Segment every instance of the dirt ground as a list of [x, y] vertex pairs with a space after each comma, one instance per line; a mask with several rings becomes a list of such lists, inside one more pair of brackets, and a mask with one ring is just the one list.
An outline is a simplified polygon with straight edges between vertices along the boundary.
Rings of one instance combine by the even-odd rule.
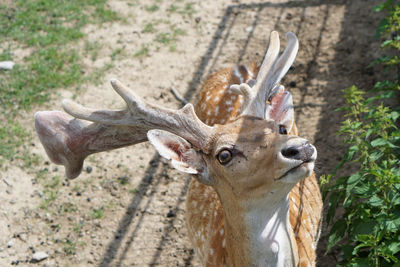
[[[116, 77], [133, 89], [148, 101], [177, 109], [181, 105], [169, 91], [172, 87], [192, 103], [207, 76], [218, 69], [240, 63], [260, 62], [266, 50], [270, 30], [278, 30], [285, 45], [284, 32], [293, 31], [300, 39], [300, 50], [292, 69], [282, 83], [293, 93], [296, 113], [296, 122], [302, 135], [316, 145], [319, 155], [316, 171], [319, 175], [331, 171], [341, 158], [341, 140], [335, 134], [344, 115], [333, 111], [344, 103], [341, 90], [354, 84], [369, 89], [376, 79], [373, 69], [365, 68], [379, 54], [379, 43], [374, 34], [381, 15], [373, 12], [371, 8], [379, 2], [374, 0], [290, 1], [277, 0], [264, 2], [207, 0], [191, 2], [194, 10], [192, 15], [168, 12], [172, 1], [157, 2], [160, 8], [154, 12], [146, 12], [145, 4], [131, 5], [132, 1], [110, 0], [110, 7], [126, 17], [126, 21], [99, 26], [90, 26], [85, 29], [89, 39], [102, 45], [96, 62], [85, 59], [85, 68], [89, 69], [107, 62], [110, 50], [119, 47], [124, 49], [124, 55], [115, 61], [115, 66], [95, 85], [88, 85], [78, 90], [60, 90], [48, 104], [36, 110], [61, 110], [61, 99], [77, 96], [76, 101], [90, 107], [106, 108], [121, 107], [123, 103], [109, 85], [110, 78]], [[76, 180], [66, 181], [63, 168], [49, 162], [36, 136], [28, 149], [42, 157], [41, 165], [32, 169], [20, 168], [10, 161], [8, 170], [0, 172], [0, 232], [0, 266], [18, 265], [23, 266], [198, 266], [198, 261], [187, 238], [184, 219], [185, 209], [185, 194], [191, 178], [172, 169], [166, 161], [161, 159], [148, 143], [91, 156], [86, 160], [84, 172]], [[176, 26], [185, 31], [176, 41], [176, 51], [153, 41], [157, 33], [143, 32], [143, 26], [150, 21], [158, 21], [155, 26], [159, 32]], [[324, 228], [319, 246], [318, 266], [333, 266], [341, 254], [336, 250], [324, 256], [327, 230]], [[59, 177], [60, 185], [48, 186], [33, 181], [39, 171], [45, 171], [48, 177]], [[34, 252], [45, 252], [50, 256], [37, 264], [31, 260]], [[20, 119], [33, 131], [33, 112]], [[149, 56], [132, 57], [144, 45], [149, 47]], [[44, 209], [42, 203], [47, 203], [49, 189], [56, 195]]]

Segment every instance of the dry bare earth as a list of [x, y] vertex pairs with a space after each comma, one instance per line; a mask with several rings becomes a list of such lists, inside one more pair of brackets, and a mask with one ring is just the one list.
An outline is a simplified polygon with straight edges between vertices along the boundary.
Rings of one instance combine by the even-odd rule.
[[[122, 107], [122, 102], [107, 84], [111, 77], [117, 77], [148, 101], [177, 109], [181, 105], [169, 92], [171, 86], [192, 102], [203, 81], [211, 72], [239, 63], [260, 62], [265, 51], [270, 30], [277, 30], [282, 34], [291, 30], [300, 38], [300, 51], [294, 66], [283, 82], [293, 94], [296, 107], [297, 123], [302, 135], [315, 143], [319, 152], [318, 174], [329, 172], [337, 163], [341, 156], [340, 141], [335, 135], [342, 117], [334, 111], [343, 101], [340, 90], [354, 84], [364, 88], [374, 83], [374, 73], [364, 67], [378, 54], [378, 44], [373, 35], [380, 17], [370, 10], [378, 1], [272, 1], [257, 3], [202, 0], [192, 3], [195, 11], [192, 17], [176, 12], [166, 12], [172, 1], [156, 2], [160, 9], [152, 13], [145, 11], [145, 4], [129, 5], [130, 1], [110, 1], [110, 7], [127, 17], [127, 22], [87, 27], [88, 40], [97, 42], [102, 45], [96, 62], [85, 59], [87, 69], [107, 63], [111, 49], [124, 48], [124, 56], [116, 59], [116, 66], [95, 86], [91, 84], [78, 92], [77, 101], [91, 107]], [[184, 220], [185, 208], [185, 194], [190, 178], [171, 169], [166, 161], [162, 160], [148, 143], [92, 156], [87, 161], [85, 167], [93, 168], [91, 172], [85, 172], [78, 178], [54, 189], [57, 194], [46, 210], [38, 207], [44, 203], [43, 183], [33, 183], [36, 173], [44, 168], [49, 170], [48, 177], [58, 176], [63, 179], [63, 169], [48, 162], [36, 136], [30, 149], [44, 158], [40, 166], [30, 170], [14, 167], [15, 163], [10, 162], [8, 170], [0, 173], [9, 185], [2, 181], [0, 185], [1, 212], [0, 217], [0, 266], [7, 266], [18, 261], [25, 266], [45, 265], [50, 266], [146, 266], [151, 265], [172, 266], [199, 265], [187, 238]], [[184, 30], [187, 34], [179, 37], [175, 50], [154, 41], [156, 34], [170, 30], [172, 24]], [[61, 98], [71, 98], [76, 92], [61, 89], [49, 104], [38, 109], [60, 109]], [[326, 239], [322, 238], [320, 246], [319, 266], [335, 265], [338, 252], [323, 255]], [[46, 251], [50, 257], [40, 263], [29, 262], [34, 251]], [[156, 32], [144, 33], [143, 28], [148, 21], [157, 21]], [[133, 57], [143, 44], [149, 47], [149, 57]], [[21, 119], [33, 132], [32, 113]]]

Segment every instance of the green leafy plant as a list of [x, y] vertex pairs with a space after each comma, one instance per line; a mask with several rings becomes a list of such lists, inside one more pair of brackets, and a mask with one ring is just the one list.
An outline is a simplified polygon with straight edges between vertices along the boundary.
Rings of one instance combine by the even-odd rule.
[[[342, 160], [337, 167], [334, 173], [322, 178], [324, 199], [328, 199], [329, 206], [327, 218], [327, 223], [333, 223], [329, 236], [328, 250], [335, 246], [340, 247], [344, 253], [340, 264], [344, 266], [400, 266], [400, 131], [398, 127], [399, 123], [400, 112], [398, 108], [393, 108], [387, 104], [387, 99], [397, 95], [399, 89], [400, 63], [398, 59], [400, 44], [400, 3], [389, 0], [377, 7], [376, 11], [387, 11], [387, 16], [379, 26], [378, 33], [387, 38], [382, 44], [382, 48], [386, 49], [388, 55], [382, 57], [372, 64], [381, 63], [392, 71], [388, 74], [392, 78], [377, 83], [374, 88], [375, 94], [371, 97], [366, 97], [366, 92], [354, 86], [344, 90], [346, 105], [342, 108], [346, 113], [347, 118], [342, 124], [339, 133], [344, 137], [344, 141], [348, 148]], [[355, 172], [346, 176], [337, 177], [337, 171], [344, 166], [350, 164], [357, 167]], [[343, 207], [343, 214], [340, 219], [334, 217], [339, 206]]]

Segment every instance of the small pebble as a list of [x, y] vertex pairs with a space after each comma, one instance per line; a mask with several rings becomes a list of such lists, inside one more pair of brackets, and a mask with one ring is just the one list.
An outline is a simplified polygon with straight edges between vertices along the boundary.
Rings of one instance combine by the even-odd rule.
[[43, 252], [35, 252], [37, 253], [33, 254], [32, 259], [35, 262], [39, 262], [49, 257], [49, 255], [47, 253]]
[[173, 210], [170, 210], [167, 215], [168, 218], [175, 217], [175, 214]]
[[86, 168], [86, 172], [89, 173], [91, 173], [93, 169], [92, 168], [91, 166], [87, 166]]
[[14, 245], [16, 240], [15, 239], [11, 239], [7, 244], [7, 247], [10, 248]]
[[1, 61], [0, 64], [0, 69], [10, 70], [13, 69], [13, 68], [15, 64], [14, 62], [10, 61]]
[[246, 32], [252, 32], [253, 31], [253, 27], [251, 26], [247, 26], [249, 27], [246, 27], [245, 31], [246, 29]]

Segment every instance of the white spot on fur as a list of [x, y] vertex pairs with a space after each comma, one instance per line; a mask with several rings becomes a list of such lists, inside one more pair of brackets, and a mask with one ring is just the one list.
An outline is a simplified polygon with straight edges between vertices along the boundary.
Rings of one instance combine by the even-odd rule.
[[216, 107], [214, 112], [215, 116], [217, 116], [219, 112], [219, 106]]
[[211, 95], [207, 95], [205, 100], [206, 102], [210, 100], [209, 99], [211, 98]]
[[208, 117], [209, 116], [211, 115], [211, 111], [209, 109], [207, 112]]
[[226, 101], [225, 104], [229, 106], [232, 105], [232, 101], [230, 100]]
[[221, 124], [223, 124], [227, 121], [224, 119], [223, 119], [221, 120]]
[[210, 249], [210, 255], [213, 255], [214, 254], [214, 250], [212, 249]]
[[206, 211], [203, 211], [202, 217], [206, 217]]
[[219, 232], [221, 236], [224, 234], [224, 229], [222, 227]]
[[216, 96], [213, 101], [213, 102], [217, 103], [220, 99], [220, 97]]
[[233, 107], [230, 107], [226, 110], [229, 112], [233, 110]]
[[238, 67], [235, 67], [233, 72], [233, 76], [234, 74], [238, 79], [239, 77], [240, 83], [243, 83], [243, 78], [241, 74], [238, 69]]
[[201, 111], [204, 111], [206, 109], [207, 105], [203, 104], [201, 107]]
[[225, 248], [226, 242], [225, 237], [222, 242], [222, 247]]
[[217, 211], [214, 211], [214, 215], [216, 218], [217, 214]]

